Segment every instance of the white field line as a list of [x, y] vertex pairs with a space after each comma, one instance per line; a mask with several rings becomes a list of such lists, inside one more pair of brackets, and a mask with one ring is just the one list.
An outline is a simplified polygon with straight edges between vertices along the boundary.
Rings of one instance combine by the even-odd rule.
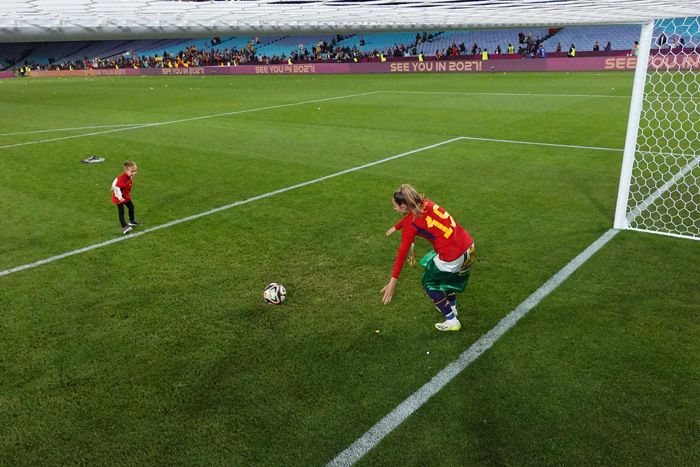
[[54, 132], [71, 131], [83, 130], [90, 129], [107, 128], [124, 127], [134, 127], [147, 125], [142, 123], [140, 124], [123, 124], [101, 125], [85, 126], [81, 127], [63, 128], [59, 128], [39, 130], [22, 131], [18, 132], [5, 133], [1, 133], [0, 137], [9, 136], [29, 134], [44, 133]]
[[[406, 399], [347, 448], [326, 465], [328, 466], [350, 466], [358, 461], [401, 423], [418, 409], [462, 371], [486, 351], [524, 316], [560, 285], [575, 271], [614, 237], [620, 230], [610, 229], [553, 276], [530, 296], [507, 315], [493, 328], [481, 337], [455, 361], [449, 364], [420, 389]], [[628, 215], [628, 221], [638, 216], [691, 170], [700, 164], [700, 157], [697, 157], [637, 206]]]
[[606, 232], [547, 281], [524, 301], [508, 314], [493, 328], [483, 335], [456, 360], [448, 365], [422, 387], [405, 400], [335, 458], [326, 465], [330, 466], [350, 466], [359, 460], [400, 424], [417, 410], [446, 385], [456, 376], [486, 351], [524, 316], [560, 285], [575, 271], [614, 237], [620, 231], [611, 229]]
[[635, 231], [646, 234], [651, 234], [663, 236], [667, 236], [684, 239], [685, 240], [691, 240], [700, 241], [700, 237], [695, 237], [688, 234], [681, 234], [663, 231], [656, 231], [648, 230], [641, 228], [626, 227], [625, 230]]
[[128, 127], [87, 133], [83, 134], [52, 138], [43, 140], [38, 140], [1, 146], [0, 149], [4, 149], [36, 144], [66, 140], [85, 137], [132, 130], [173, 124], [207, 119], [263, 111], [303, 105], [307, 104], [325, 102], [329, 101], [376, 94], [381, 91], [370, 92], [340, 96], [310, 100], [292, 103], [275, 105], [250, 109], [186, 118], [160, 122], [141, 124]]
[[0, 149], [5, 149], [30, 145], [59, 141], [74, 139], [91, 136], [100, 135], [118, 132], [126, 131], [148, 127], [157, 125], [159, 124], [144, 124], [140, 125], [114, 129], [81, 134], [47, 139], [41, 140], [37, 140], [19, 143], [0, 146]]
[[[660, 197], [681, 179], [683, 178], [691, 171], [700, 164], [700, 155], [689, 163], [644, 200], [636, 206], [627, 214], [626, 218], [628, 226], [645, 211]], [[633, 228], [627, 227], [631, 230], [634, 230], [646, 233], [650, 233], [670, 236], [687, 239], [700, 240], [700, 237], [697, 237], [669, 232], [647, 230], [640, 228]]]
[[37, 261], [5, 270], [0, 272], [0, 277], [21, 271], [33, 268], [79, 254], [138, 237], [153, 232], [187, 222], [252, 202], [270, 197], [343, 175], [357, 171], [420, 152], [461, 140], [462, 139], [458, 137], [385, 158], [314, 179], [242, 200], [193, 215], [178, 219], [131, 234], [118, 237], [99, 243], [91, 245]]
[[572, 145], [552, 143], [524, 141], [501, 139], [476, 137], [461, 136], [460, 138], [466, 140], [492, 142], [514, 144], [530, 145], [565, 148], [576, 149], [582, 149], [604, 151], [623, 152], [623, 149], [603, 147]]
[[[217, 117], [261, 110], [267, 110], [287, 106], [318, 102], [325, 100], [339, 99], [381, 93], [420, 94], [474, 95], [495, 96], [520, 96], [543, 97], [591, 97], [595, 98], [616, 97], [630, 98], [627, 96], [599, 95], [587, 94], [560, 94], [538, 93], [506, 93], [484, 92], [456, 92], [434, 91], [401, 91], [381, 90], [361, 94], [357, 94], [291, 104], [240, 111], [196, 117], [189, 119], [176, 120], [167, 122], [161, 122], [134, 124], [124, 124], [102, 125], [67, 128], [36, 130], [7, 133], [0, 134], [0, 137], [17, 135], [79, 130], [90, 129], [124, 127], [131, 127], [117, 130], [122, 131], [160, 125], [183, 122], [193, 120]], [[0, 146], [1, 149], [33, 144], [56, 141], [64, 139], [77, 138], [85, 136], [91, 136], [113, 132], [107, 131], [105, 132], [97, 132], [79, 135], [75, 135], [65, 138], [61, 138], [33, 141], [12, 145]]]
[[488, 92], [461, 92], [439, 91], [405, 91], [385, 90], [384, 93], [415, 94], [442, 94], [446, 95], [485, 96], [504, 96], [527, 97], [560, 97], [583, 98], [622, 98], [629, 99], [632, 97], [628, 95], [608, 95], [586, 94], [565, 94], [543, 93], [510, 93]]

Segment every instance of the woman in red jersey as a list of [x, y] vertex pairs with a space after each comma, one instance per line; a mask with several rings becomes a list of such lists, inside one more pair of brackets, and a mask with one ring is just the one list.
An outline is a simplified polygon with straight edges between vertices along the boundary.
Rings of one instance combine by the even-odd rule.
[[392, 203], [395, 210], [405, 216], [386, 232], [387, 237], [398, 230], [402, 230], [402, 238], [395, 261], [391, 279], [387, 285], [381, 290], [383, 294], [382, 303], [388, 304], [392, 299], [399, 276], [410, 248], [416, 236], [423, 237], [430, 242], [434, 250], [421, 259], [420, 264], [426, 268], [421, 281], [426, 293], [433, 301], [439, 311], [443, 314], [445, 321], [434, 325], [439, 331], [458, 331], [462, 326], [457, 318], [456, 293], [463, 292], [467, 284], [474, 257], [474, 242], [469, 233], [463, 228], [441, 207], [417, 192], [411, 185], [403, 184], [393, 195]]

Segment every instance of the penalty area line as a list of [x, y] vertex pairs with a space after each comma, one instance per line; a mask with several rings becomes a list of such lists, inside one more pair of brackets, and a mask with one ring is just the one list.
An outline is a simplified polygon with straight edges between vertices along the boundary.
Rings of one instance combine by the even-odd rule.
[[54, 132], [73, 131], [93, 129], [109, 128], [122, 127], [138, 127], [143, 126], [148, 124], [138, 123], [140, 124], [121, 124], [101, 125], [97, 125], [77, 127], [59, 128], [38, 130], [18, 131], [19, 132], [4, 133], [0, 134], [0, 137], [19, 135]]
[[563, 148], [589, 150], [619, 152], [623, 152], [623, 149], [604, 147], [575, 145], [555, 143], [551, 143], [530, 141], [524, 141], [501, 139], [479, 137], [461, 136], [461, 139], [467, 140], [488, 142], [492, 142], [512, 144], [528, 145]]
[[0, 277], [33, 268], [69, 257], [142, 236], [143, 235], [167, 228], [239, 206], [270, 197], [320, 182], [387, 162], [458, 141], [462, 140], [461, 136], [405, 152], [327, 175], [321, 177], [255, 196], [193, 215], [178, 219], [156, 226], [130, 234], [121, 236], [113, 239], [98, 243], [23, 265], [0, 271]]
[[580, 98], [623, 98], [630, 99], [631, 95], [611, 95], [589, 94], [566, 94], [544, 93], [519, 93], [497, 92], [461, 92], [439, 91], [410, 91], [388, 90], [384, 90], [385, 93], [404, 94], [408, 94], [445, 95], [483, 96], [500, 96], [507, 97], [511, 96], [516, 97], [557, 97]]
[[326, 465], [330, 467], [353, 465], [405, 420], [414, 413], [461, 372], [487, 350], [522, 318], [568, 278], [582, 265], [613, 238], [620, 230], [611, 229], [606, 232], [555, 274], [538, 289], [519, 305], [509, 313], [493, 328], [481, 337], [470, 347], [460, 355], [458, 359], [448, 365], [417, 391], [410, 396]]

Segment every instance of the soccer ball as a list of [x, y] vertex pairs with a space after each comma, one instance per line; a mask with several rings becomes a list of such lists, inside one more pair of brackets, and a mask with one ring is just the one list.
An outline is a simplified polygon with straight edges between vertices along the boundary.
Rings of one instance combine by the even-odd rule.
[[263, 297], [266, 303], [275, 305], [279, 305], [285, 300], [286, 296], [286, 290], [284, 286], [280, 284], [276, 283], [271, 283], [266, 286], [263, 293]]

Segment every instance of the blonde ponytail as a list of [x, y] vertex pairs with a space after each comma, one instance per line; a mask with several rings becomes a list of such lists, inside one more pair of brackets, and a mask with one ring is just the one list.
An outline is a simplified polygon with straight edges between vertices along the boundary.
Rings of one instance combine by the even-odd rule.
[[424, 200], [424, 196], [418, 193], [415, 188], [408, 184], [402, 184], [399, 190], [394, 193], [394, 200], [396, 204], [405, 206], [414, 216], [419, 217], [422, 212], [422, 205]]

